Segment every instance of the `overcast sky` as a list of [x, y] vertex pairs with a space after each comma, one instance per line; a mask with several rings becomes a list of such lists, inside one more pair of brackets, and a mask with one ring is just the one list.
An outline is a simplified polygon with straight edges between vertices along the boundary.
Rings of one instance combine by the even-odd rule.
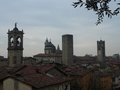
[[[74, 55], [80, 56], [84, 56], [86, 54], [92, 54], [93, 56], [97, 54], [97, 42], [102, 36], [101, 40], [105, 40], [106, 48], [106, 55], [112, 55], [118, 53], [120, 53], [120, 15], [116, 16], [111, 19], [109, 19], [106, 17], [104, 18], [104, 22], [101, 24], [97, 26], [95, 24], [97, 20], [97, 17], [93, 11], [87, 11], [84, 7], [80, 8], [75, 8], [72, 6], [72, 2], [78, 0], [0, 0], [0, 55], [7, 57], [7, 50], [8, 34], [7, 36], [8, 29], [13, 30], [15, 23], [16, 22], [17, 22], [17, 26], [19, 30], [23, 30], [25, 34], [24, 35], [24, 50], [23, 52], [24, 56], [31, 56], [35, 55], [39, 53], [44, 53], [44, 43], [47, 37], [52, 40], [50, 41], [57, 47], [58, 43], [60, 47], [61, 50], [62, 48], [62, 35], [67, 34], [72, 34], [74, 39]], [[115, 8], [116, 4], [111, 4], [113, 9]]]

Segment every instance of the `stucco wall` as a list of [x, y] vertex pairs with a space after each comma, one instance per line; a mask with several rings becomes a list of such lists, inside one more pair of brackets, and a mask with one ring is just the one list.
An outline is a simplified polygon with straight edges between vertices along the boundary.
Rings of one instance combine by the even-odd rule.
[[[21, 82], [11, 78], [8, 78], [4, 80], [3, 85], [3, 90], [70, 90], [70, 83], [68, 82], [66, 82], [54, 85], [48, 86], [38, 89], [33, 88], [30, 86]], [[0, 88], [0, 90], [1, 90], [1, 89]]]
[[14, 80], [16, 79], [9, 78], [7, 79], [5, 79], [3, 83], [3, 90], [32, 90], [31, 86], [30, 86], [19, 81]]
[[49, 59], [50, 62], [54, 62], [53, 61], [58, 63], [62, 63], [62, 57], [56, 57], [58, 56], [54, 57], [56, 56], [51, 57], [53, 56], [49, 57], [51, 56], [41, 57], [37, 56], [39, 57], [33, 57], [39, 61], [36, 62], [42, 61], [40, 60], [44, 61], [48, 61]]
[[23, 83], [19, 82], [18, 84], [19, 88], [19, 90], [32, 90], [31, 86], [27, 85]]
[[24, 60], [24, 64], [27, 64], [36, 65], [36, 60], [32, 59], [26, 59], [28, 60]]
[[3, 83], [3, 90], [15, 90], [14, 87], [14, 80], [10, 78], [6, 79], [5, 79]]
[[45, 87], [43, 88], [37, 89], [33, 88], [33, 90], [70, 90], [70, 84], [68, 82], [64, 82], [64, 83], [54, 85]]

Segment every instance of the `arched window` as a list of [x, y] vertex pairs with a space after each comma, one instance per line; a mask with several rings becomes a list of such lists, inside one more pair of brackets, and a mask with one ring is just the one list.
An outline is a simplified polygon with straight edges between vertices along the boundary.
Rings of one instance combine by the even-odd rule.
[[17, 39], [17, 46], [21, 46], [21, 38], [19, 36]]
[[12, 36], [10, 39], [10, 46], [14, 46], [14, 38]]

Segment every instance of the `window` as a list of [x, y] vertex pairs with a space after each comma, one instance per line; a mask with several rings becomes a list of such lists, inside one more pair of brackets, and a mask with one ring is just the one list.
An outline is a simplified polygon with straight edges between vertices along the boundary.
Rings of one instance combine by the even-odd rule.
[[21, 44], [21, 38], [19, 36], [17, 39], [17, 46], [20, 46]]
[[10, 39], [10, 46], [14, 46], [14, 38], [12, 36]]

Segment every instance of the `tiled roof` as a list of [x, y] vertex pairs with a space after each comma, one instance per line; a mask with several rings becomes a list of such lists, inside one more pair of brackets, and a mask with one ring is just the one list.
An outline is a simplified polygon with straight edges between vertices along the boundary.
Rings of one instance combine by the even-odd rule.
[[92, 70], [86, 69], [80, 69], [76, 71], [71, 74], [71, 75], [82, 76], [90, 72]]
[[31, 57], [23, 57], [23, 60], [27, 60], [31, 59], [36, 60], [35, 58]]
[[50, 54], [44, 54], [40, 53], [40, 54], [35, 55], [32, 57], [62, 57], [62, 54], [54, 54], [48, 55]]
[[25, 65], [24, 66], [18, 67], [13, 69], [14, 72], [20, 73], [25, 75], [28, 74], [32, 74], [38, 72], [42, 72], [43, 73], [55, 67], [53, 66], [32, 66], [28, 65], [30, 66]]
[[36, 88], [39, 88], [51, 85], [56, 85], [54, 84], [62, 83], [67, 81], [72, 80], [72, 78], [64, 77], [63, 77], [59, 75], [56, 76], [56, 75], [53, 76], [47, 73], [47, 71], [51, 70], [52, 69], [56, 67], [52, 66], [33, 66], [21, 65], [23, 66], [19, 66], [12, 69], [6, 70], [8, 69], [0, 68], [0, 80], [4, 79], [5, 78], [10, 77], [20, 81], [29, 85]]
[[111, 77], [116, 77], [120, 76], [120, 69], [119, 69], [115, 71], [113, 76]]
[[73, 70], [70, 68], [64, 68], [66, 69], [64, 70], [69, 72]]
[[8, 73], [7, 75], [7, 69], [6, 69], [2, 67], [0, 67], [0, 80], [1, 80], [7, 77]]
[[89, 57], [81, 56], [77, 56], [79, 59], [84, 60], [94, 60], [96, 58], [94, 57]]
[[106, 76], [110, 76], [110, 74], [98, 71], [97, 71], [94, 73], [98, 76], [102, 76], [100, 77]]
[[0, 61], [5, 61], [9, 59], [6, 58], [0, 58]]
[[113, 59], [115, 60], [111, 60], [109, 61], [113, 64], [120, 64], [120, 59]]
[[[67, 81], [72, 80], [71, 78], [63, 78], [58, 76], [51, 77], [47, 75], [43, 75], [38, 73], [35, 73], [35, 74], [24, 75], [24, 77], [23, 77], [24, 79], [22, 80], [22, 82], [24, 82], [24, 83], [28, 84], [36, 88], [41, 88], [46, 86], [49, 86], [49, 85], [54, 85], [54, 84], [62, 83]], [[20, 80], [21, 81], [21, 80]]]

